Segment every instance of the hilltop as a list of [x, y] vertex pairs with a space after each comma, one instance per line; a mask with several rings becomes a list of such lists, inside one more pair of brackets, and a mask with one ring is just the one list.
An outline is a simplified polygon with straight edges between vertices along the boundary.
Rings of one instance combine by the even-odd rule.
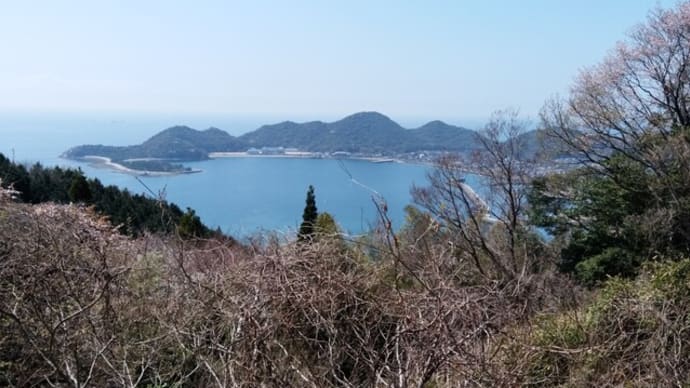
[[140, 145], [120, 146], [94, 145], [81, 145], [68, 150], [61, 156], [72, 159], [78, 159], [90, 156], [97, 156], [109, 158], [113, 161], [121, 163], [133, 159], [158, 159], [186, 161], [207, 159], [209, 152], [242, 150], [244, 146], [236, 138], [217, 128], [211, 128], [201, 131], [184, 126], [175, 126], [164, 130], [153, 136]]
[[316, 121], [300, 123], [288, 121], [271, 125], [265, 125], [254, 131], [240, 136], [239, 140], [243, 141], [250, 147], [286, 147], [315, 152], [329, 152], [344, 151], [356, 153], [388, 155], [398, 153], [422, 151], [465, 151], [477, 148], [476, 131], [447, 124], [440, 121], [433, 121], [416, 129], [406, 129], [388, 117], [378, 112], [360, 112], [331, 123]]

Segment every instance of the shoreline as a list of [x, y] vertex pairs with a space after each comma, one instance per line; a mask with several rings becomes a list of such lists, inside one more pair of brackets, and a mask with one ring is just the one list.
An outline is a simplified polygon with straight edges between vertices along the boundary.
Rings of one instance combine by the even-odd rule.
[[151, 177], [172, 176], [204, 172], [200, 169], [194, 169], [187, 171], [161, 171], [139, 170], [129, 168], [121, 164], [112, 161], [110, 158], [96, 155], [88, 155], [77, 159], [85, 162], [96, 168], [106, 168], [121, 173], [137, 176], [147, 176]]
[[[232, 158], [257, 158], [312, 159], [335, 160], [348, 160], [363, 161], [376, 164], [384, 164], [393, 163], [423, 165], [429, 165], [426, 163], [422, 163], [415, 161], [408, 161], [395, 158], [364, 156], [350, 156], [340, 157], [326, 156], [315, 153], [303, 151], [299, 151], [280, 154], [253, 154], [245, 152], [213, 152], [208, 154], [209, 160]], [[188, 171], [167, 171], [139, 170], [130, 168], [116, 162], [113, 162], [111, 158], [95, 155], [87, 155], [76, 159], [66, 158], [86, 163], [96, 168], [102, 168], [109, 169], [116, 172], [136, 176], [140, 176], [157, 177], [183, 175], [203, 172], [203, 169], [192, 169]]]
[[263, 158], [312, 159], [323, 159], [327, 160], [332, 159], [359, 160], [375, 163], [409, 163], [399, 159], [384, 157], [351, 156], [343, 157], [324, 156], [316, 153], [303, 151], [296, 152], [287, 152], [283, 154], [252, 154], [245, 152], [213, 152], [208, 155], [210, 159], [237, 158]]

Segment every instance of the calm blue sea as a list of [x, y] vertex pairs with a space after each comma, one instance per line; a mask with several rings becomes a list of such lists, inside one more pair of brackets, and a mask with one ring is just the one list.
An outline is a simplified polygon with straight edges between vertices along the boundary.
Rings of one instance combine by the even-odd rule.
[[[191, 167], [202, 169], [204, 173], [164, 177], [145, 177], [141, 179], [153, 192], [164, 194], [165, 198], [181, 206], [194, 208], [208, 226], [217, 227], [232, 235], [245, 237], [261, 229], [293, 234], [300, 222], [307, 189], [310, 184], [314, 186], [318, 209], [332, 214], [342, 229], [354, 234], [365, 232], [376, 222], [377, 212], [372, 200], [372, 192], [351, 180], [349, 174], [360, 183], [371, 188], [386, 199], [393, 223], [398, 228], [404, 220], [404, 207], [411, 202], [409, 191], [412, 184], [424, 185], [427, 168], [419, 165], [343, 160], [342, 164], [335, 160], [264, 158], [234, 158], [188, 163]], [[0, 114], [0, 152], [11, 158], [13, 149], [15, 160], [19, 162], [79, 167], [90, 177], [96, 177], [106, 184], [113, 184], [137, 193], [146, 193], [147, 189], [135, 177], [58, 158], [60, 153], [72, 146], [82, 144], [102, 144], [123, 145], [139, 143], [163, 129], [173, 125], [184, 124], [200, 129], [215, 126], [234, 134], [242, 133], [256, 128], [263, 123], [278, 121], [270, 118], [252, 117], [237, 118], [219, 117], [208, 118], [163, 116], [157, 117], [106, 115], [101, 114], [72, 116], [51, 114], [41, 115]]]

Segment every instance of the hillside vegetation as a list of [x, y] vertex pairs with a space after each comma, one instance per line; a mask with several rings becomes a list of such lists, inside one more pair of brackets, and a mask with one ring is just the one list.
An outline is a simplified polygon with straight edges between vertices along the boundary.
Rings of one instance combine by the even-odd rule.
[[139, 235], [145, 233], [174, 233], [182, 221], [194, 221], [194, 233], [199, 237], [209, 236], [211, 232], [189, 208], [185, 213], [176, 205], [158, 197], [157, 193], [152, 193], [148, 196], [133, 193], [115, 186], [105, 186], [97, 179], [87, 179], [80, 170], [68, 169], [57, 167], [46, 168], [38, 163], [29, 167], [12, 162], [0, 153], [0, 179], [3, 187], [17, 190], [16, 198], [24, 202], [35, 204], [49, 202], [66, 204], [72, 202], [92, 206], [99, 213], [107, 217], [113, 225], [118, 226], [121, 232], [131, 235]]
[[244, 143], [221, 130], [213, 128], [202, 131], [195, 130], [184, 126], [176, 126], [164, 130], [150, 138], [140, 145], [123, 146], [88, 145], [78, 146], [66, 151], [63, 156], [76, 159], [86, 156], [99, 156], [106, 157], [118, 162], [124, 161], [128, 159], [145, 158], [155, 158], [177, 160], [202, 160], [207, 159], [210, 152], [225, 151], [242, 151], [246, 150]]
[[440, 225], [423, 213], [410, 207], [407, 226], [394, 237], [383, 229], [370, 240], [349, 242], [336, 234], [318, 234], [307, 243], [269, 241], [248, 248], [213, 240], [184, 241], [172, 236], [125, 237], [90, 209], [74, 205], [12, 203], [3, 191], [0, 230], [0, 382], [10, 385], [107, 386], [334, 386], [518, 386], [595, 385], [674, 386], [688, 383], [688, 321], [690, 260], [646, 267], [637, 280], [611, 280], [589, 297], [551, 267], [548, 250], [538, 244], [528, 247], [535, 254], [520, 275], [500, 268], [511, 264], [507, 240], [488, 240], [497, 263], [485, 257], [478, 266], [451, 227]]
[[[537, 283], [555, 295], [560, 287], [541, 276], [528, 286], [510, 282], [513, 294], [506, 294], [506, 284], [483, 280], [472, 267], [456, 259], [447, 246], [433, 246], [425, 256], [414, 245], [394, 254], [381, 250], [374, 261], [367, 251], [381, 244], [344, 246], [336, 236], [321, 235], [308, 244], [266, 245], [243, 248], [211, 240], [186, 243], [173, 237], [144, 236], [134, 239], [118, 234], [109, 223], [87, 209], [72, 205], [25, 205], [3, 201], [0, 205], [3, 222], [0, 226], [0, 254], [2, 258], [0, 293], [0, 382], [13, 385], [55, 384], [81, 386], [154, 386], [182, 384], [188, 386], [331, 386], [420, 385], [489, 378], [480, 374], [482, 366], [490, 366], [478, 345], [492, 339], [504, 327], [513, 326], [544, 306], [544, 292], [535, 292]], [[511, 382], [511, 375], [496, 376], [496, 381]], [[458, 367], [471, 361], [472, 368]], [[405, 244], [413, 242], [411, 233]]]
[[251, 147], [277, 146], [290, 147], [308, 151], [323, 152], [341, 151], [371, 154], [391, 154], [418, 151], [463, 151], [474, 150], [478, 148], [475, 131], [446, 124], [440, 121], [431, 122], [417, 129], [405, 129], [386, 116], [376, 112], [360, 112], [331, 123], [317, 121], [300, 124], [289, 121], [272, 125], [265, 125], [254, 131], [243, 135], [238, 138]]
[[[527, 127], [515, 111], [497, 111], [477, 139], [480, 152], [442, 155], [424, 185], [411, 188], [413, 204], [406, 208], [406, 222], [400, 230], [392, 230], [384, 197], [373, 196], [380, 222], [369, 235], [351, 237], [340, 232], [331, 215], [319, 214], [313, 186], [308, 189], [300, 232], [296, 239], [260, 234], [242, 246], [227, 238], [200, 233], [200, 222], [191, 209], [167, 232], [122, 234], [96, 207], [87, 207], [90, 186], [79, 172], [54, 170], [49, 174], [72, 177], [71, 185], [42, 184], [22, 167], [4, 162], [0, 192], [0, 384], [14, 386], [98, 386], [156, 387], [171, 386], [264, 387], [478, 387], [551, 386], [690, 387], [690, 24], [690, 1], [669, 10], [657, 9], [598, 65], [582, 71], [568, 96], [549, 100], [542, 111], [541, 134], [563, 147], [572, 160], [572, 169], [535, 178], [536, 161], [524, 157]], [[480, 196], [465, 182], [464, 168], [472, 165], [486, 190]], [[40, 201], [45, 190], [72, 197], [72, 205]]]

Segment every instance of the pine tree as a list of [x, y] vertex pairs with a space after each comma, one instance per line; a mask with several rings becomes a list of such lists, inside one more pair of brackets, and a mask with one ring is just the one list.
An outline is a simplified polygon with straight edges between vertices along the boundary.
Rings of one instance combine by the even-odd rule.
[[178, 232], [181, 237], [187, 239], [199, 238], [203, 237], [207, 234], [205, 226], [201, 222], [200, 217], [196, 214], [194, 210], [188, 207], [186, 212], [180, 219], [178, 227]]
[[316, 223], [318, 215], [318, 211], [316, 206], [316, 202], [315, 198], [314, 189], [311, 184], [308, 189], [306, 199], [306, 203], [303, 214], [303, 220], [300, 226], [298, 237], [299, 241], [304, 241], [312, 238], [314, 231], [314, 227]]
[[71, 201], [76, 202], [82, 202], [87, 203], [91, 201], [92, 197], [88, 182], [84, 176], [79, 174], [74, 177], [68, 190], [68, 194]]

